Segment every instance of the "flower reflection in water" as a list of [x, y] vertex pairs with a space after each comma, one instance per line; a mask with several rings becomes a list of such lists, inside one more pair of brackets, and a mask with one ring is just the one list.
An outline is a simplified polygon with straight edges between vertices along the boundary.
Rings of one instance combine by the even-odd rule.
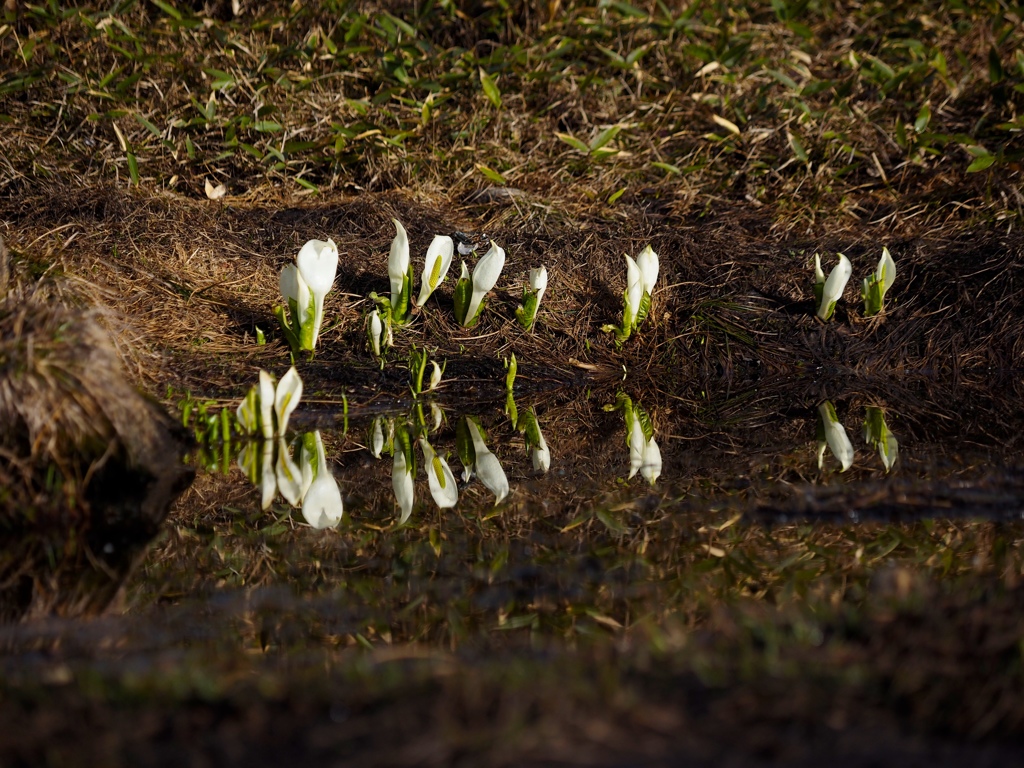
[[446, 460], [437, 454], [426, 438], [420, 437], [419, 443], [424, 455], [424, 465], [427, 473], [430, 493], [438, 507], [442, 509], [454, 507], [458, 500], [458, 492], [455, 478]]
[[303, 439], [302, 455], [304, 475], [306, 466], [312, 467], [315, 460], [315, 470], [312, 475], [312, 481], [305, 490], [302, 500], [302, 512], [304, 517], [311, 526], [319, 529], [338, 526], [343, 515], [343, 504], [339, 486], [328, 466], [320, 432], [316, 430], [313, 434], [315, 445], [315, 457], [309, 455], [308, 434]]
[[852, 466], [854, 458], [854, 449], [843, 426], [839, 420], [834, 407], [830, 401], [825, 401], [818, 406], [817, 447], [817, 454], [818, 468], [823, 469], [825, 450], [827, 446], [842, 466], [840, 472], [844, 472]]
[[549, 471], [551, 461], [550, 452], [543, 434], [540, 429], [535, 410], [531, 408], [518, 415], [515, 427], [524, 434], [527, 449], [530, 454], [534, 471], [545, 473]]
[[507, 477], [496, 456], [487, 448], [482, 429], [473, 417], [462, 416], [456, 426], [456, 442], [459, 455], [464, 466], [463, 481], [468, 482], [474, 473], [482, 484], [495, 495], [495, 504], [499, 503], [506, 498], [509, 492], [509, 485]]
[[896, 463], [898, 456], [898, 440], [888, 428], [885, 417], [885, 412], [882, 408], [874, 406], [866, 406], [863, 438], [868, 445], [877, 448], [885, 470], [889, 472]]
[[638, 472], [653, 486], [660, 476], [662, 469], [662, 458], [659, 446], [654, 438], [654, 430], [652, 420], [640, 404], [635, 404], [625, 393], [619, 393], [614, 404], [605, 406], [605, 410], [619, 410], [623, 413], [626, 429], [626, 438], [630, 459], [630, 468], [629, 479], [633, 478]]
[[261, 507], [268, 510], [278, 493], [293, 507], [301, 506], [303, 515], [307, 522], [315, 528], [335, 527], [343, 517], [343, 503], [339, 486], [328, 465], [320, 432], [305, 433], [299, 442], [300, 462], [295, 462], [287, 444], [283, 438], [247, 443], [239, 455], [238, 465], [250, 480], [261, 489]]

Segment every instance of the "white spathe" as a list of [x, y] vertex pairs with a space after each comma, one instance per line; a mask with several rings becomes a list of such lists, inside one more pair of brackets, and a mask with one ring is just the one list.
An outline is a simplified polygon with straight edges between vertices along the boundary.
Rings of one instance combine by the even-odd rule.
[[630, 468], [629, 479], [633, 478], [644, 464], [644, 456], [647, 445], [647, 441], [643, 431], [642, 425], [639, 419], [634, 417], [630, 421], [629, 449], [630, 461]]
[[298, 506], [302, 498], [302, 477], [300, 468], [293, 460], [283, 437], [279, 437], [277, 444], [276, 479], [278, 490], [283, 498], [293, 507]]
[[[839, 262], [824, 282], [822, 295], [817, 312], [819, 318], [826, 320], [831, 317], [836, 302], [841, 298], [852, 273], [852, 265], [845, 255], [839, 254]], [[816, 262], [816, 275], [820, 271], [819, 262]]]
[[536, 294], [538, 307], [546, 290], [548, 282], [548, 274], [545, 266], [541, 266], [530, 270], [529, 275], [530, 288]]
[[653, 436], [649, 439], [645, 436], [641, 419], [634, 413], [632, 419], [628, 419], [630, 426], [629, 444], [630, 462], [630, 470], [629, 479], [633, 478], [638, 472], [653, 486], [660, 475], [662, 470], [662, 459], [660, 449]]
[[410, 266], [410, 252], [407, 232], [402, 224], [396, 219], [392, 219], [397, 231], [391, 245], [388, 266], [388, 271], [391, 288], [391, 306], [397, 309], [405, 280]]
[[259, 373], [259, 401], [261, 434], [266, 439], [272, 438], [274, 434], [275, 381], [270, 373], [261, 369]]
[[642, 274], [637, 264], [630, 256], [626, 254], [627, 266], [627, 282], [626, 305], [624, 309], [624, 329], [628, 330], [635, 327], [636, 321], [644, 291]]
[[259, 405], [255, 395], [250, 391], [240, 403], [236, 411], [236, 422], [250, 435], [259, 431]]
[[660, 475], [662, 470], [662, 459], [660, 449], [653, 436], [646, 444], [644, 452], [643, 461], [640, 471], [642, 476], [653, 486]]
[[424, 455], [424, 465], [427, 473], [430, 492], [436, 504], [442, 509], [454, 507], [458, 499], [458, 492], [455, 478], [446, 461], [436, 454], [425, 438], [420, 438], [419, 442]]
[[486, 488], [496, 495], [495, 505], [499, 503], [509, 494], [509, 484], [505, 473], [496, 457], [487, 447], [480, 429], [470, 417], [467, 422], [473, 444], [475, 457], [474, 470], [478, 478]]
[[338, 526], [343, 516], [343, 503], [338, 483], [328, 467], [320, 431], [314, 432], [317, 454], [317, 464], [316, 475], [303, 496], [302, 515], [313, 528], [321, 529]]
[[[506, 256], [504, 249], [492, 241], [491, 246], [487, 252], [475, 266], [472, 275], [472, 296], [466, 314], [464, 323], [470, 323], [478, 312], [485, 296], [495, 286], [503, 268]], [[463, 276], [467, 275], [464, 262], [463, 264]]]
[[276, 433], [281, 436], [285, 435], [290, 416], [298, 405], [303, 391], [303, 383], [297, 372], [296, 368], [292, 366], [276, 385], [276, 394], [274, 400], [274, 407], [277, 420]]
[[282, 270], [280, 276], [280, 290], [290, 309], [293, 302], [295, 306], [292, 320], [298, 326], [293, 330], [297, 336], [301, 335], [301, 329], [308, 320], [309, 307], [311, 292], [295, 264], [288, 264]]
[[659, 259], [658, 254], [654, 251], [650, 245], [647, 245], [637, 258], [636, 263], [640, 271], [642, 284], [643, 292], [648, 294], [652, 294], [659, 272]]
[[370, 447], [371, 454], [378, 459], [380, 458], [384, 447], [383, 417], [374, 417], [371, 430]]
[[392, 485], [400, 512], [399, 524], [405, 523], [411, 515], [414, 502], [414, 480], [411, 468], [403, 451], [396, 445], [392, 474]]
[[367, 319], [368, 329], [368, 335], [371, 345], [371, 349], [375, 357], [380, 357], [381, 353], [381, 338], [383, 329], [383, 325], [378, 310], [374, 309], [369, 314]]
[[442, 377], [442, 372], [441, 367], [436, 363], [438, 362], [432, 360], [431, 363], [432, 367], [432, 371], [429, 384], [428, 391], [432, 391], [440, 384]]
[[[818, 406], [818, 410], [824, 429], [825, 443], [839, 461], [841, 465], [841, 471], [844, 472], [852, 466], [854, 458], [854, 448], [844, 428], [836, 416], [832, 404], [827, 401]], [[818, 449], [818, 464], [820, 470], [823, 464], [824, 446], [819, 444]]]
[[538, 430], [538, 440], [531, 453], [531, 457], [534, 470], [544, 473], [548, 472], [550, 467], [550, 452], [542, 433]]
[[333, 286], [339, 259], [338, 250], [333, 240], [322, 241], [314, 239], [306, 242], [300, 250], [296, 260], [298, 272], [314, 299], [314, 321], [312, 338], [314, 347], [322, 324], [324, 299]]
[[432, 293], [445, 279], [452, 262], [454, 251], [454, 242], [450, 236], [436, 235], [427, 250], [422, 278], [421, 289], [417, 302], [418, 306], [423, 306]]
[[261, 508], [266, 511], [271, 506], [277, 491], [277, 483], [274, 462], [274, 445], [272, 439], [265, 439], [263, 443], [262, 460], [260, 476], [261, 492]]
[[881, 286], [881, 293], [883, 297], [893, 283], [896, 275], [896, 268], [894, 260], [886, 247], [883, 247], [883, 251], [875, 273], [876, 278]]

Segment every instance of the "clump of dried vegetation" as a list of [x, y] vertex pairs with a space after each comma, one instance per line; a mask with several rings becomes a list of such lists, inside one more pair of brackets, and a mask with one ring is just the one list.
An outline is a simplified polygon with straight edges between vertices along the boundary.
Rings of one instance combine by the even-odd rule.
[[185, 442], [160, 406], [139, 393], [125, 378], [110, 339], [93, 312], [67, 309], [25, 289], [15, 274], [13, 291], [7, 249], [0, 239], [0, 442], [0, 528], [5, 544], [0, 555], [0, 614], [6, 619], [53, 612], [79, 613], [102, 609], [113, 596], [142, 546], [154, 536], [173, 502], [190, 481], [192, 472], [182, 465]]

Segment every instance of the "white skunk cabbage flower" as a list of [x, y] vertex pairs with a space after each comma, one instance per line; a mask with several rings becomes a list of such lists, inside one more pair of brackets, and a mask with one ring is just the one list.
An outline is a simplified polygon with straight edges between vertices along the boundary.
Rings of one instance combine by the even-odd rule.
[[820, 266], [820, 258], [816, 253], [815, 257], [816, 295], [818, 290], [817, 286], [821, 286], [821, 295], [818, 301], [817, 316], [823, 320], [827, 320], [831, 318], [834, 312], [837, 301], [841, 298], [852, 273], [852, 265], [845, 255], [839, 253], [839, 262], [824, 282], [819, 282], [819, 278], [824, 276]]
[[626, 255], [627, 267], [627, 287], [624, 299], [624, 306], [623, 327], [632, 331], [636, 326], [641, 303], [643, 296], [643, 281], [642, 274], [637, 264], [630, 256]]
[[275, 381], [273, 376], [262, 368], [259, 372], [259, 395], [260, 425], [262, 436], [266, 439], [273, 438], [275, 431], [274, 426]]
[[474, 458], [473, 470], [478, 478], [486, 488], [496, 495], [495, 504], [499, 503], [509, 494], [509, 484], [505, 473], [496, 457], [487, 447], [480, 429], [473, 419], [467, 417], [466, 421], [473, 446]]
[[433, 292], [445, 279], [452, 262], [454, 250], [454, 242], [450, 236], [436, 235], [427, 250], [422, 277], [421, 288], [416, 304], [422, 307]]
[[370, 441], [370, 451], [374, 458], [381, 458], [385, 443], [384, 430], [383, 431], [384, 417], [379, 416], [374, 418], [371, 428]]
[[871, 316], [880, 313], [884, 306], [884, 296], [894, 281], [896, 274], [896, 268], [895, 263], [887, 248], [883, 246], [883, 252], [875, 272], [863, 280], [862, 291], [862, 296], [864, 303], [866, 316]]
[[529, 277], [530, 286], [537, 296], [537, 302], [539, 304], [546, 290], [548, 283], [548, 274], [545, 266], [543, 264], [541, 267], [530, 270]]
[[240, 403], [236, 411], [236, 422], [246, 433], [250, 434], [261, 433], [260, 423], [261, 419], [259, 400], [259, 385], [252, 387]]
[[646, 445], [646, 440], [640, 420], [634, 417], [631, 421], [628, 446], [630, 459], [630, 468], [629, 479], [633, 478], [640, 469], [643, 464]]
[[[551, 457], [550, 452], [539, 426], [535, 411], [531, 408], [517, 416], [511, 416], [518, 430], [523, 432], [527, 449], [530, 453], [534, 470], [546, 473], [550, 468]], [[514, 413], [514, 403], [509, 395], [506, 410], [510, 407]]]
[[610, 324], [602, 327], [602, 331], [615, 333], [617, 346], [621, 346], [646, 318], [650, 310], [652, 295], [659, 273], [659, 256], [648, 244], [635, 260], [627, 254], [625, 258], [627, 263], [627, 285], [623, 297], [623, 318], [620, 328]]
[[885, 418], [884, 410], [876, 406], [867, 406], [863, 432], [863, 437], [866, 443], [877, 448], [885, 469], [888, 473], [896, 463], [898, 456], [898, 440], [888, 428]]
[[251, 433], [258, 431], [265, 439], [285, 435], [290, 417], [300, 402], [303, 388], [302, 382], [295, 368], [291, 367], [279, 382], [275, 382], [274, 377], [265, 370], [260, 369], [258, 385], [253, 387], [243, 400], [236, 412], [236, 418], [241, 426]]
[[516, 311], [517, 320], [524, 330], [530, 331], [535, 323], [540, 303], [546, 290], [548, 282], [548, 273], [544, 265], [538, 268], [531, 269], [529, 273], [529, 286], [524, 288], [521, 306]]
[[442, 369], [435, 360], [431, 360], [432, 371], [428, 388], [428, 391], [432, 391], [440, 384], [442, 377]]
[[311, 333], [314, 325], [315, 303], [309, 288], [295, 264], [289, 264], [282, 268], [279, 281], [280, 290], [289, 310], [292, 322], [292, 330], [298, 339], [299, 348], [305, 348], [303, 341], [305, 328]]
[[278, 490], [283, 498], [293, 507], [299, 506], [302, 498], [302, 474], [298, 465], [293, 461], [283, 437], [279, 437], [277, 445], [276, 478]]
[[662, 470], [662, 459], [660, 449], [654, 437], [654, 428], [649, 416], [639, 404], [634, 404], [630, 398], [623, 393], [618, 394], [615, 404], [606, 406], [604, 410], [618, 410], [622, 412], [626, 427], [626, 439], [630, 460], [630, 472], [627, 478], [631, 479], [639, 472], [653, 487]]
[[634, 416], [630, 428], [629, 450], [630, 454], [630, 480], [638, 471], [653, 487], [662, 470], [662, 459], [660, 449], [653, 435], [649, 440], [645, 435], [640, 417]]
[[471, 277], [463, 261], [461, 276], [455, 292], [455, 306], [456, 318], [463, 327], [471, 327], [475, 325], [482, 310], [485, 296], [496, 284], [505, 263], [505, 250], [492, 241], [489, 250], [477, 263]]
[[653, 291], [659, 272], [659, 260], [658, 255], [648, 244], [636, 259], [636, 265], [640, 272], [642, 292], [636, 312], [634, 323], [634, 329], [642, 324], [649, 312], [651, 304]]
[[[298, 253], [296, 263], [299, 275], [306, 285], [313, 298], [313, 315], [309, 346], [302, 348], [311, 350], [315, 347], [322, 323], [324, 311], [324, 298], [331, 289], [335, 280], [339, 257], [337, 247], [333, 240], [322, 241], [313, 239], [305, 243]], [[306, 327], [302, 326], [304, 342], [306, 334]]]
[[403, 323], [408, 312], [412, 278], [409, 243], [407, 233], [403, 225], [396, 219], [391, 219], [396, 227], [396, 235], [392, 242], [389, 255], [388, 268], [391, 290], [391, 297], [392, 317], [395, 322]]
[[425, 438], [420, 438], [419, 442], [424, 455], [424, 461], [431, 495], [440, 509], [454, 507], [458, 499], [456, 480], [447, 463], [442, 457], [438, 456]]
[[538, 428], [537, 433], [537, 441], [531, 450], [531, 457], [534, 470], [544, 473], [549, 472], [551, 458], [549, 450], [543, 435]]
[[384, 325], [377, 309], [373, 309], [367, 316], [367, 332], [371, 350], [374, 356], [380, 359], [382, 352], [382, 341], [384, 330]]
[[265, 510], [269, 509], [277, 493], [277, 482], [274, 465], [274, 444], [272, 440], [268, 439], [263, 441], [262, 463], [260, 476], [261, 494], [261, 508]]
[[660, 475], [662, 470], [662, 459], [660, 449], [653, 437], [646, 442], [643, 457], [643, 461], [640, 470], [642, 475], [652, 487]]
[[643, 292], [649, 295], [652, 294], [659, 272], [659, 259], [658, 254], [654, 251], [650, 245], [647, 245], [637, 258], [636, 263], [641, 273]]
[[274, 400], [274, 407], [277, 423], [277, 433], [280, 437], [285, 435], [290, 417], [298, 405], [303, 391], [303, 383], [293, 365], [276, 385], [276, 394]]
[[854, 450], [843, 426], [839, 421], [834, 408], [830, 401], [824, 401], [818, 408], [819, 419], [818, 426], [818, 468], [823, 469], [824, 452], [826, 445], [840, 462], [842, 473], [852, 466], [854, 458]]
[[392, 473], [392, 485], [400, 512], [399, 524], [405, 523], [411, 515], [414, 502], [414, 486], [413, 469], [410, 465], [404, 451], [396, 445]]
[[314, 435], [317, 453], [315, 475], [302, 498], [302, 515], [312, 527], [319, 529], [334, 527], [340, 523], [343, 515], [343, 503], [339, 486], [328, 466], [320, 432], [316, 431]]

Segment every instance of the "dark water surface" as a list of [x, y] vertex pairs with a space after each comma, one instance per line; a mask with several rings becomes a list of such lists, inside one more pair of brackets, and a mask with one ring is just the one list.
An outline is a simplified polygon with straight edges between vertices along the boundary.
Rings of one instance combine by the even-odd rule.
[[[189, 459], [201, 470], [152, 543], [88, 539], [88, 554], [62, 570], [67, 544], [34, 561], [37, 606], [0, 630], [3, 675], [18, 690], [38, 690], [42, 701], [72, 691], [115, 708], [130, 700], [167, 712], [195, 700], [289, 701], [302, 689], [321, 702], [314, 718], [348, 718], [352, 695], [398, 713], [402, 689], [424, 706], [466, 706], [462, 688], [455, 705], [424, 690], [453, 674], [468, 687], [491, 685], [498, 700], [530, 678], [556, 698], [582, 680], [584, 709], [595, 704], [595, 680], [652, 705], [664, 695], [650, 665], [676, 680], [670, 689], [691, 692], [683, 709], [693, 715], [693, 690], [760, 696], [751, 718], [768, 717], [777, 706], [779, 680], [807, 689], [804, 717], [842, 692], [844, 718], [862, 725], [865, 710], [902, 711], [894, 727], [918, 732], [1015, 733], [1018, 699], [977, 698], [960, 674], [1013, 686], [1021, 668], [1014, 597], [1024, 566], [1024, 470], [1012, 408], [969, 391], [883, 400], [871, 390], [822, 396], [789, 386], [761, 387], [715, 403], [698, 397], [642, 396], [624, 386], [473, 407], [468, 414], [439, 395], [398, 413], [343, 413], [310, 407], [296, 412], [288, 440], [202, 446]], [[896, 652], [957, 622], [965, 610], [988, 632], [1003, 626], [1005, 643], [980, 673], [972, 658], [990, 658], [956, 644], [916, 669]], [[100, 617], [85, 595], [117, 585], [133, 560], [138, 561], [111, 607]], [[918, 617], [883, 653], [871, 650], [904, 614]], [[967, 711], [916, 707], [917, 695], [973, 704]], [[472, 675], [498, 660], [501, 670], [481, 683]], [[445, 488], [432, 488], [427, 467], [446, 476]], [[467, 483], [460, 454], [476, 465]], [[904, 695], [890, 693], [910, 684], [910, 717]], [[422, 439], [449, 467], [427, 457]], [[969, 603], [983, 593], [988, 609]]]

